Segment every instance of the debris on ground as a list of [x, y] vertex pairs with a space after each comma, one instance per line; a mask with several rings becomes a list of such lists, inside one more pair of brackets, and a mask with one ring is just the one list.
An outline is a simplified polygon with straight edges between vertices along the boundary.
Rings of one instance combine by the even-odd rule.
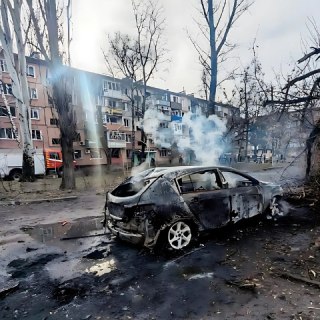
[[8, 294], [12, 293], [17, 290], [20, 284], [20, 282], [18, 281], [11, 280], [3, 284], [0, 284], [0, 299], [2, 299], [8, 295]]

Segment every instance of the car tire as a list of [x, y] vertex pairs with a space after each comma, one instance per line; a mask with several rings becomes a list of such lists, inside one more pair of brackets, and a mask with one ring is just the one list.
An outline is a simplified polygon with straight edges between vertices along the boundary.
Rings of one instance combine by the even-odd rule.
[[62, 178], [63, 174], [63, 167], [62, 166], [58, 168], [57, 174], [59, 178]]
[[17, 181], [19, 181], [22, 175], [22, 171], [18, 169], [13, 170], [11, 171], [9, 177], [10, 175], [10, 179]]
[[272, 219], [277, 220], [277, 218], [283, 216], [284, 214], [283, 206], [282, 205], [280, 196], [275, 196], [271, 199], [269, 207], [267, 211], [267, 219]]
[[191, 242], [193, 238], [193, 230], [192, 226], [190, 222], [186, 220], [181, 220], [174, 222], [171, 226], [166, 229], [167, 241], [168, 245], [173, 249], [176, 250], [180, 250], [190, 245]]

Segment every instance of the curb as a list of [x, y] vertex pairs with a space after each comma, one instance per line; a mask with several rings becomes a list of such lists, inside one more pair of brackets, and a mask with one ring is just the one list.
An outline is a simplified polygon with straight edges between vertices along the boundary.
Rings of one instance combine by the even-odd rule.
[[263, 169], [263, 171], [272, 170], [277, 169], [281, 169], [286, 167], [284, 166], [274, 166], [276, 167], [271, 167]]
[[71, 196], [67, 197], [55, 198], [48, 199], [44, 199], [26, 200], [18, 200], [12, 201], [14, 200], [8, 201], [0, 201], [0, 206], [7, 205], [17, 205], [35, 203], [51, 202], [58, 201], [65, 201], [74, 200], [78, 198], [78, 196]]

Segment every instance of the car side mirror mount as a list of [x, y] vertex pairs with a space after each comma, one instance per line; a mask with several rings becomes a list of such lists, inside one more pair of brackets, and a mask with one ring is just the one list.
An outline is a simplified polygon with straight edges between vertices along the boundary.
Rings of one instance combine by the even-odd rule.
[[224, 189], [228, 189], [229, 187], [228, 181], [227, 183], [226, 181], [222, 183]]

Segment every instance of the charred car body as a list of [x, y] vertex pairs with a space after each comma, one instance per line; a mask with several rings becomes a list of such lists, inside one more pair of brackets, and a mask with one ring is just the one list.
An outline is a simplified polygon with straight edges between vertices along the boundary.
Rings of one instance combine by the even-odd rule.
[[112, 192], [108, 193], [106, 198], [107, 216], [107, 224], [110, 231], [122, 239], [152, 248], [156, 243], [161, 232], [173, 249], [181, 249], [189, 244], [193, 236], [200, 231], [217, 228], [269, 211], [270, 215], [281, 214], [278, 203], [282, 193], [281, 186], [261, 182], [242, 172], [227, 167], [198, 167], [176, 167], [151, 169], [129, 178], [116, 187]]

